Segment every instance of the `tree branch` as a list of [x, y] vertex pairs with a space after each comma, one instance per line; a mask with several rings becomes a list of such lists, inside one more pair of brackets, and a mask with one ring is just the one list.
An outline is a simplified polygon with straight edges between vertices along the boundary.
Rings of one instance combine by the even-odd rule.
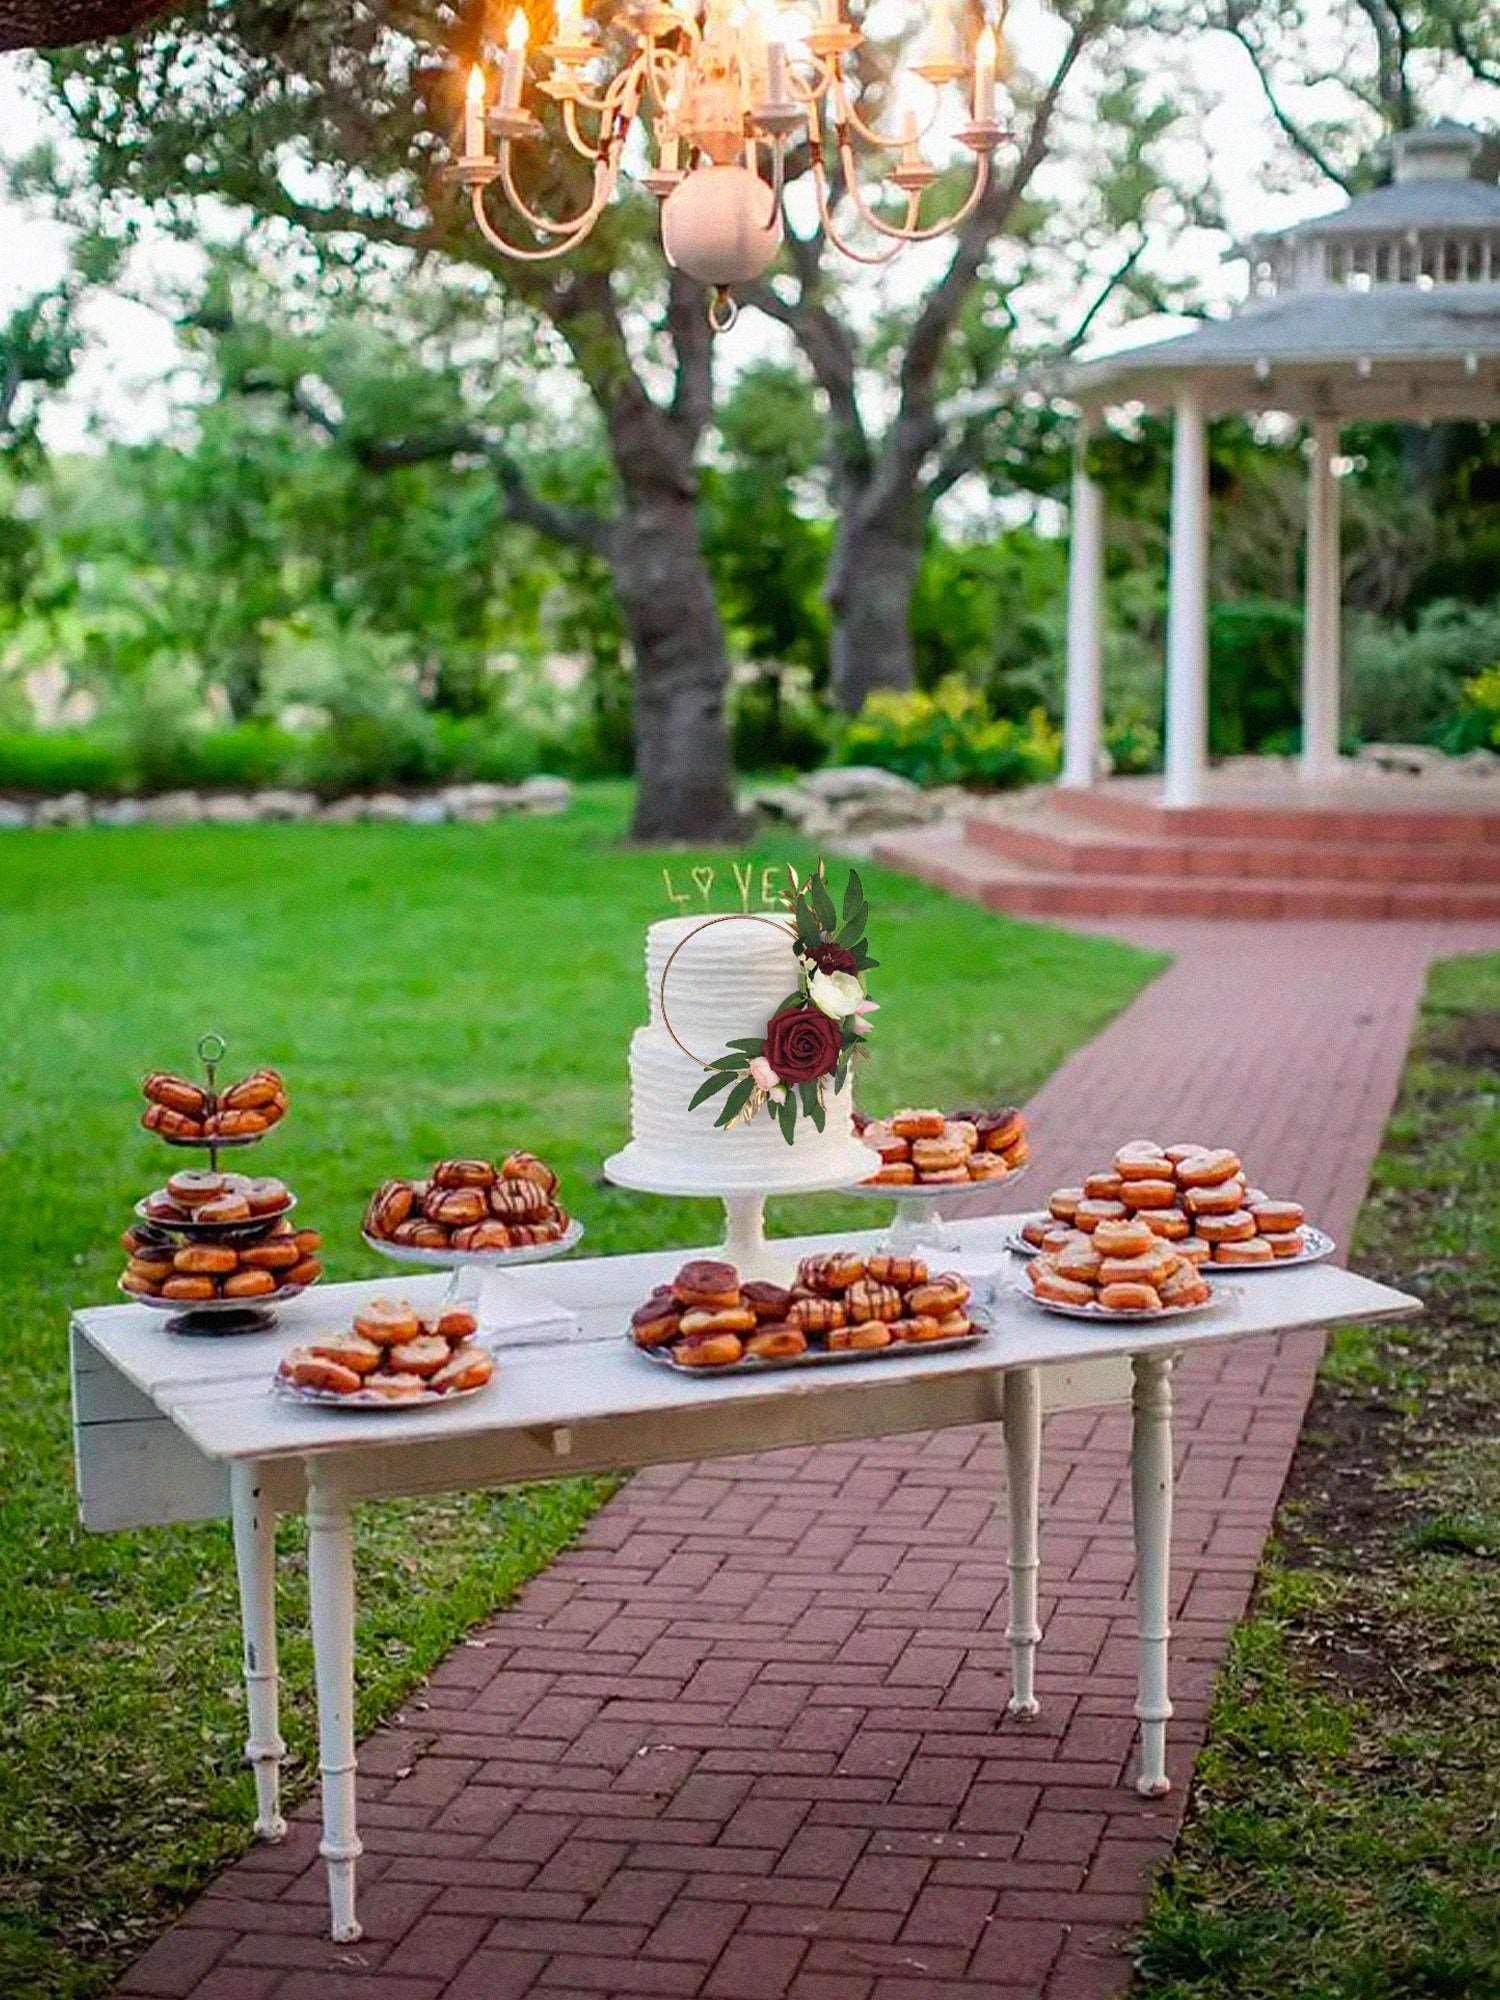
[[676, 373], [670, 415], [690, 452], [694, 450], [712, 414], [714, 336], [704, 308], [702, 288], [673, 266], [669, 271], [666, 323], [676, 356]]
[[[752, 305], [791, 331], [828, 400], [833, 424], [833, 452], [841, 478], [856, 482], [868, 476], [872, 461], [869, 438], [858, 403], [856, 354], [846, 329], [808, 286], [805, 278], [797, 300], [789, 303], [764, 279], [741, 289], [742, 303]], [[805, 262], [806, 241], [788, 232], [788, 244], [803, 244], [803, 253], [793, 250], [793, 264], [816, 271], [816, 259], [810, 267]]]
[[1262, 52], [1244, 31], [1237, 7], [1232, 7], [1225, 17], [1224, 28], [1239, 44], [1249, 59], [1271, 114], [1286, 137], [1321, 173], [1347, 193], [1352, 192], [1351, 179], [1337, 170], [1327, 156], [1305, 130], [1299, 126], [1282, 104], [1273, 84]]

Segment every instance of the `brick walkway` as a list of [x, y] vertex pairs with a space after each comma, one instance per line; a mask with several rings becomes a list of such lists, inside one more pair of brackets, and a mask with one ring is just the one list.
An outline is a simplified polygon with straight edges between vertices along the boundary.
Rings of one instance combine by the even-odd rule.
[[[498, 2000], [704, 1995], [706, 2000], [1078, 2000], [1121, 1992], [1150, 1874], [1172, 1844], [1228, 1628], [1244, 1606], [1311, 1387], [1320, 1341], [1308, 1334], [1200, 1357], [1178, 1376], [1172, 1797], [1143, 1802], [1129, 1785], [1134, 1661], [1125, 1412], [1054, 1416], [1044, 1441], [1040, 1720], [1006, 1720], [1005, 1548], [999, 1439], [981, 1430], [787, 1452], [641, 1474], [597, 1516], [581, 1542], [442, 1665], [402, 1717], [362, 1746], [361, 1944], [329, 1945], [312, 1808], [303, 1807], [284, 1846], [257, 1848], [229, 1870], [125, 1976], [122, 1993], [220, 2000]], [[1033, 1100], [1037, 1194], [1097, 1162], [1108, 1143], [1139, 1135], [1234, 1142], [1264, 1184], [1293, 1195], [1346, 1241], [1398, 1080], [1427, 966], [1432, 957], [1500, 946], [1494, 927], [1138, 923], [1113, 932], [1172, 948], [1177, 961], [1120, 1019], [1064, 1066]]]

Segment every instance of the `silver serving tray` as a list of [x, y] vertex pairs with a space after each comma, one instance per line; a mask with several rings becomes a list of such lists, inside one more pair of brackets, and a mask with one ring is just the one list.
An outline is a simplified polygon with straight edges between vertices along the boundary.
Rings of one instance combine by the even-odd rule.
[[584, 1234], [584, 1225], [574, 1217], [562, 1236], [553, 1242], [503, 1250], [471, 1251], [406, 1246], [362, 1231], [362, 1240], [372, 1250], [397, 1262], [444, 1270], [469, 1267], [501, 1269], [546, 1261], [559, 1256], [575, 1247]]
[[1012, 1288], [1018, 1295], [1037, 1308], [1056, 1315], [1095, 1322], [1159, 1323], [1205, 1312], [1224, 1302], [1233, 1300], [1237, 1296], [1231, 1287], [1213, 1285], [1211, 1298], [1194, 1305], [1164, 1307], [1158, 1310], [1131, 1310], [1106, 1308], [1098, 1304], [1083, 1306], [1038, 1298], [1024, 1279], [1016, 1280]]
[[321, 1407], [366, 1412], [398, 1412], [454, 1403], [485, 1392], [493, 1386], [495, 1376], [473, 1387], [442, 1392], [428, 1391], [405, 1400], [394, 1400], [366, 1391], [341, 1393], [293, 1383], [278, 1373], [272, 1377], [271, 1393], [292, 1401]]
[[311, 1285], [282, 1286], [274, 1292], [245, 1297], [217, 1297], [204, 1300], [172, 1299], [156, 1295], [137, 1293], [119, 1284], [119, 1288], [130, 1303], [184, 1317], [236, 1313], [257, 1313], [300, 1296]]
[[684, 1377], [701, 1379], [799, 1370], [817, 1366], [873, 1362], [920, 1353], [950, 1352], [975, 1346], [996, 1329], [988, 1311], [970, 1304], [971, 1331], [963, 1335], [925, 1342], [899, 1342], [880, 1349], [831, 1350], [811, 1348], [799, 1356], [776, 1359], [753, 1357], [715, 1367], [693, 1367], [677, 1363], [669, 1348], [647, 1349], [639, 1347], [627, 1332], [626, 1338], [633, 1351], [652, 1364]]
[[[1199, 1268], [1207, 1274], [1231, 1271], [1236, 1279], [1245, 1276], [1262, 1276], [1269, 1272], [1295, 1268], [1323, 1261], [1335, 1253], [1337, 1242], [1326, 1232], [1311, 1225], [1303, 1225], [1306, 1242], [1303, 1251], [1293, 1257], [1276, 1259], [1272, 1264], [1250, 1265], [1233, 1265], [1216, 1262], [1212, 1257]], [[1037, 1247], [1025, 1241], [1020, 1234], [1021, 1227], [1034, 1218], [1028, 1215], [1013, 1219], [1013, 1225], [1004, 1238], [1004, 1247], [1015, 1255], [1028, 1259], [1040, 1254]]]
[[215, 1236], [236, 1237], [257, 1231], [268, 1230], [292, 1212], [299, 1205], [297, 1196], [290, 1193], [287, 1203], [277, 1210], [234, 1222], [202, 1221], [191, 1215], [177, 1221], [160, 1221], [146, 1213], [149, 1196], [135, 1203], [133, 1212], [137, 1218], [151, 1227], [168, 1232], [192, 1235], [207, 1233]]

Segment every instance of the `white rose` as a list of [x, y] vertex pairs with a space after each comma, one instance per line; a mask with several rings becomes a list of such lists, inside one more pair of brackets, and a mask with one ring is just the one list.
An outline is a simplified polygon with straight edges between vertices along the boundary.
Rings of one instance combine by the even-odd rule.
[[818, 1008], [831, 1018], [841, 1020], [854, 1013], [864, 998], [864, 989], [857, 976], [847, 972], [828, 973], [816, 969], [809, 979], [809, 997]]

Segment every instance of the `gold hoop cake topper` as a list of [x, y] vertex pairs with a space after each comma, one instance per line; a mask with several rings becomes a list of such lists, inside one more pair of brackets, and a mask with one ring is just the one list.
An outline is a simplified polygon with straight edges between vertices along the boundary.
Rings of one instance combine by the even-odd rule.
[[[864, 974], [876, 966], [865, 939], [868, 908], [858, 873], [851, 868], [840, 907], [836, 910], [821, 860], [815, 872], [803, 882], [791, 867], [783, 900], [790, 913], [789, 922], [746, 912], [706, 918], [675, 945], [661, 973], [657, 996], [662, 1022], [675, 1045], [707, 1074], [688, 1104], [693, 1110], [722, 1091], [727, 1093], [714, 1121], [717, 1129], [748, 1121], [769, 1105], [787, 1144], [793, 1144], [799, 1109], [821, 1133], [826, 1125], [826, 1090], [831, 1080], [835, 1094], [843, 1089], [852, 1062], [868, 1057], [864, 1040], [878, 1004], [867, 997]], [[685, 1046], [671, 1024], [666, 1005], [666, 982], [674, 960], [689, 941], [715, 924], [746, 921], [766, 924], [789, 936], [797, 969], [797, 986], [776, 1008], [762, 1036], [733, 1039], [720, 1057], [706, 1060]]]

